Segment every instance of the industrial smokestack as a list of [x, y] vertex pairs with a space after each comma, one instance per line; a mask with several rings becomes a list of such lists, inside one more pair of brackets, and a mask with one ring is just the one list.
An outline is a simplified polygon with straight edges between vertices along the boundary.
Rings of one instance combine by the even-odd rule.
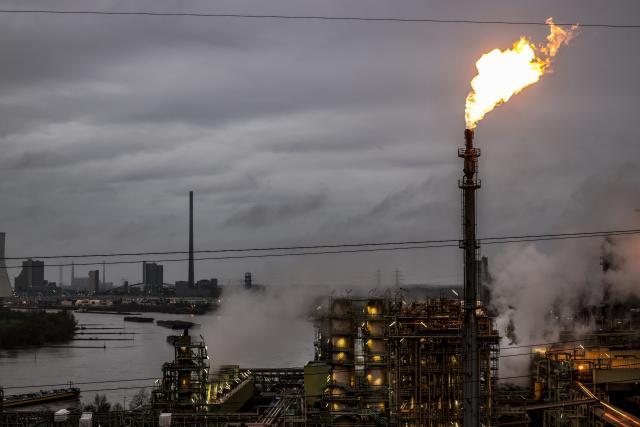
[[463, 423], [464, 427], [480, 427], [480, 372], [478, 337], [478, 328], [476, 314], [477, 288], [477, 252], [479, 248], [476, 238], [475, 192], [480, 186], [480, 181], [477, 177], [479, 150], [473, 147], [474, 130], [465, 128], [465, 147], [458, 150], [458, 156], [464, 159], [463, 176], [458, 185], [463, 190], [463, 239], [462, 248], [464, 252], [464, 354]]
[[10, 297], [13, 293], [5, 263], [5, 233], [0, 231], [0, 298], [6, 297]]
[[188, 281], [189, 287], [194, 287], [194, 258], [193, 235], [193, 191], [190, 191], [189, 194], [189, 260]]

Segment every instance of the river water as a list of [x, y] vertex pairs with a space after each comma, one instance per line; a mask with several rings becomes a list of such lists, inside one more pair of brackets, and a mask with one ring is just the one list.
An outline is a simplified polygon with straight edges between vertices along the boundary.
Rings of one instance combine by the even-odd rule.
[[[85, 313], [74, 313], [78, 324], [92, 327], [125, 329], [84, 329], [85, 334], [75, 337], [95, 337], [99, 339], [88, 341], [73, 341], [68, 344], [70, 348], [41, 347], [36, 349], [27, 349], [0, 351], [0, 386], [4, 387], [6, 395], [17, 394], [41, 389], [48, 389], [71, 382], [81, 389], [81, 401], [86, 402], [91, 401], [96, 393], [105, 394], [111, 403], [127, 404], [140, 387], [154, 385], [154, 380], [146, 378], [160, 378], [162, 364], [173, 359], [173, 347], [166, 342], [166, 336], [181, 333], [152, 323], [125, 322], [122, 315]], [[302, 317], [278, 310], [265, 309], [263, 305], [256, 306], [248, 301], [253, 308], [237, 306], [232, 310], [198, 316], [149, 313], [141, 314], [156, 319], [178, 319], [190, 321], [200, 325], [190, 331], [192, 335], [202, 335], [208, 347], [212, 370], [221, 364], [235, 364], [249, 368], [302, 366], [313, 357], [313, 325]], [[47, 405], [53, 410], [73, 406], [71, 402], [60, 402]], [[118, 334], [100, 335], [100, 332], [133, 332], [131, 335]], [[103, 338], [133, 338], [129, 341], [101, 340]]]

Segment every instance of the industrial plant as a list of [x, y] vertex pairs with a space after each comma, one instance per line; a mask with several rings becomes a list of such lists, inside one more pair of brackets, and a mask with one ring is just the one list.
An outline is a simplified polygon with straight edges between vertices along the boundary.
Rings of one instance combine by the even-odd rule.
[[[464, 372], [463, 333], [464, 308], [460, 300], [442, 298], [408, 301], [400, 296], [392, 299], [377, 298], [363, 299], [329, 299], [326, 311], [318, 320], [316, 360], [305, 367], [305, 379], [316, 388], [305, 386], [306, 402], [311, 402], [319, 409], [324, 425], [402, 425], [415, 426], [426, 425], [443, 426], [462, 421]], [[490, 424], [493, 414], [493, 398], [498, 366], [499, 338], [492, 321], [482, 307], [477, 307], [480, 379], [480, 417], [484, 425]], [[313, 382], [308, 378], [317, 374], [327, 380]]]
[[[500, 374], [500, 357], [502, 340], [496, 327], [485, 282], [490, 279], [485, 258], [480, 259], [475, 226], [476, 192], [480, 186], [478, 175], [479, 149], [474, 147], [474, 130], [465, 130], [465, 146], [457, 152], [463, 160], [463, 175], [458, 184], [462, 192], [462, 212], [464, 283], [463, 296], [421, 297], [397, 286], [382, 295], [327, 297], [309, 311], [317, 333], [314, 339], [315, 357], [303, 367], [262, 368], [225, 365], [214, 368], [215, 344], [211, 353], [201, 337], [193, 336], [188, 329], [173, 341], [175, 360], [166, 362], [152, 394], [151, 405], [144, 410], [119, 414], [86, 413], [81, 416], [95, 425], [119, 425], [296, 426], [550, 426], [639, 426], [640, 386], [640, 307], [635, 300], [615, 304], [605, 299], [601, 305], [584, 307], [569, 320], [557, 318], [563, 331], [558, 342], [523, 347], [521, 356], [528, 357], [530, 369], [518, 386]], [[2, 425], [16, 425], [28, 422], [52, 423], [45, 414], [4, 412]], [[193, 287], [193, 247], [190, 241], [188, 289]], [[77, 414], [65, 414], [66, 423], [83, 425]], [[615, 268], [611, 259], [603, 255], [603, 269]], [[251, 274], [245, 275], [245, 288], [251, 288]], [[155, 266], [147, 265], [149, 276], [158, 271]]]
[[[479, 74], [473, 79], [465, 110], [464, 146], [456, 152], [462, 163], [462, 176], [449, 184], [461, 190], [461, 237], [450, 245], [461, 249], [462, 287], [427, 295], [423, 290], [398, 285], [389, 288], [336, 292], [313, 301], [305, 311], [305, 318], [313, 324], [315, 333], [307, 338], [314, 348], [304, 366], [263, 367], [216, 363], [216, 352], [224, 350], [225, 342], [207, 342], [194, 328], [195, 323], [178, 320], [160, 320], [157, 324], [185, 329], [166, 338], [173, 357], [162, 364], [158, 378], [120, 379], [114, 381], [153, 381], [149, 402], [122, 411], [77, 410], [41, 411], [14, 411], [10, 409], [32, 399], [57, 398], [54, 394], [8, 396], [0, 389], [0, 426], [104, 426], [117, 427], [150, 426], [307, 427], [337, 426], [450, 427], [534, 426], [549, 427], [640, 427], [640, 300], [613, 298], [609, 282], [603, 279], [600, 300], [576, 297], [576, 307], [548, 307], [536, 314], [541, 330], [550, 325], [554, 332], [541, 331], [542, 343], [519, 342], [513, 330], [498, 327], [499, 308], [492, 300], [488, 259], [482, 256], [476, 216], [478, 202], [480, 149], [475, 144], [475, 126], [488, 112], [540, 78], [549, 68], [552, 56], [572, 37], [572, 31], [549, 21], [548, 45], [538, 47], [523, 37], [509, 51], [492, 50], [477, 61], [495, 61], [494, 67], [478, 67]], [[200, 299], [217, 307], [223, 292], [216, 278], [196, 279], [194, 264], [193, 192], [189, 192], [188, 276], [168, 287], [164, 280], [164, 267], [158, 262], [142, 261], [142, 283], [106, 286], [105, 271], [91, 270], [87, 278], [70, 277], [72, 287], [96, 298], [96, 306], [129, 303], [137, 312], [144, 309], [126, 300], [131, 294], [173, 305], [187, 304], [189, 312], [174, 311], [194, 317], [206, 311], [197, 309]], [[44, 280], [44, 261], [25, 259], [12, 292], [4, 263], [4, 233], [0, 233], [0, 298], [9, 298], [14, 291], [22, 297], [62, 295], [62, 288]], [[246, 271], [237, 292], [262, 297], [267, 288]], [[614, 255], [604, 250], [600, 261], [603, 275], [620, 267]], [[502, 91], [500, 76], [482, 76], [482, 70], [504, 70], [507, 63], [511, 86]], [[508, 375], [502, 367], [506, 358], [519, 358], [524, 372]], [[253, 257], [267, 257], [266, 249], [212, 250], [208, 252], [251, 252]], [[269, 337], [257, 337], [250, 349], [260, 355]], [[81, 390], [70, 386], [57, 394], [78, 396]], [[141, 323], [154, 322], [137, 314], [124, 320]], [[324, 249], [330, 246], [295, 246], [295, 250]], [[274, 247], [280, 257], [286, 255], [283, 247]], [[315, 255], [323, 252], [297, 253], [289, 255]], [[135, 334], [121, 331], [104, 334]], [[81, 384], [110, 383], [98, 381]]]

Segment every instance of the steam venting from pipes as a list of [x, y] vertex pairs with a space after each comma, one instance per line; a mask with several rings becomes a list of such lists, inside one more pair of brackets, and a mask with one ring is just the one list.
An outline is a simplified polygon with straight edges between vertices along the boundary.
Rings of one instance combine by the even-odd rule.
[[471, 84], [472, 89], [466, 98], [465, 117], [467, 129], [473, 129], [484, 116], [498, 105], [505, 102], [528, 86], [537, 82], [541, 76], [550, 70], [551, 60], [557, 53], [562, 44], [567, 44], [574, 35], [577, 25], [572, 26], [570, 30], [566, 30], [554, 24], [552, 17], [545, 20], [549, 27], [549, 33], [546, 44], [537, 46], [523, 36], [513, 44], [512, 48], [504, 50], [494, 49], [483, 55], [476, 63], [478, 74], [472, 79]]
[[313, 359], [314, 351], [313, 345], [314, 327], [309, 317], [314, 308], [314, 300], [327, 293], [327, 289], [277, 285], [269, 286], [262, 292], [245, 291], [243, 286], [226, 287], [220, 309], [202, 324], [202, 333], [210, 348], [215, 348], [211, 354], [215, 365], [226, 364], [239, 364], [245, 367], [301, 366], [308, 361]]
[[[513, 346], [513, 350], [500, 350], [503, 355], [527, 353], [529, 345], [559, 341], [562, 328], [573, 330], [577, 340], [583, 334], [599, 328], [590, 317], [580, 317], [581, 313], [596, 312], [604, 307], [635, 300], [640, 302], [640, 265], [636, 262], [640, 257], [640, 237], [628, 236], [602, 240], [578, 241], [564, 241], [542, 247], [531, 244], [509, 247], [495, 259], [491, 285], [492, 308], [498, 313], [497, 324], [500, 335], [504, 337], [501, 348]], [[528, 374], [528, 357], [503, 357], [500, 362], [501, 377]]]

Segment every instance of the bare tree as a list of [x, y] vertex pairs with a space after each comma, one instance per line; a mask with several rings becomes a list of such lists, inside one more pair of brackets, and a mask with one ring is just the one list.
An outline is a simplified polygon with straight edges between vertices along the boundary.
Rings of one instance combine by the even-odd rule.
[[108, 412], [111, 407], [111, 403], [109, 403], [105, 395], [96, 394], [92, 402], [84, 406], [84, 411], [99, 412]]
[[145, 405], [149, 403], [150, 399], [150, 393], [144, 388], [142, 388], [134, 395], [129, 403], [129, 409], [133, 410]]

